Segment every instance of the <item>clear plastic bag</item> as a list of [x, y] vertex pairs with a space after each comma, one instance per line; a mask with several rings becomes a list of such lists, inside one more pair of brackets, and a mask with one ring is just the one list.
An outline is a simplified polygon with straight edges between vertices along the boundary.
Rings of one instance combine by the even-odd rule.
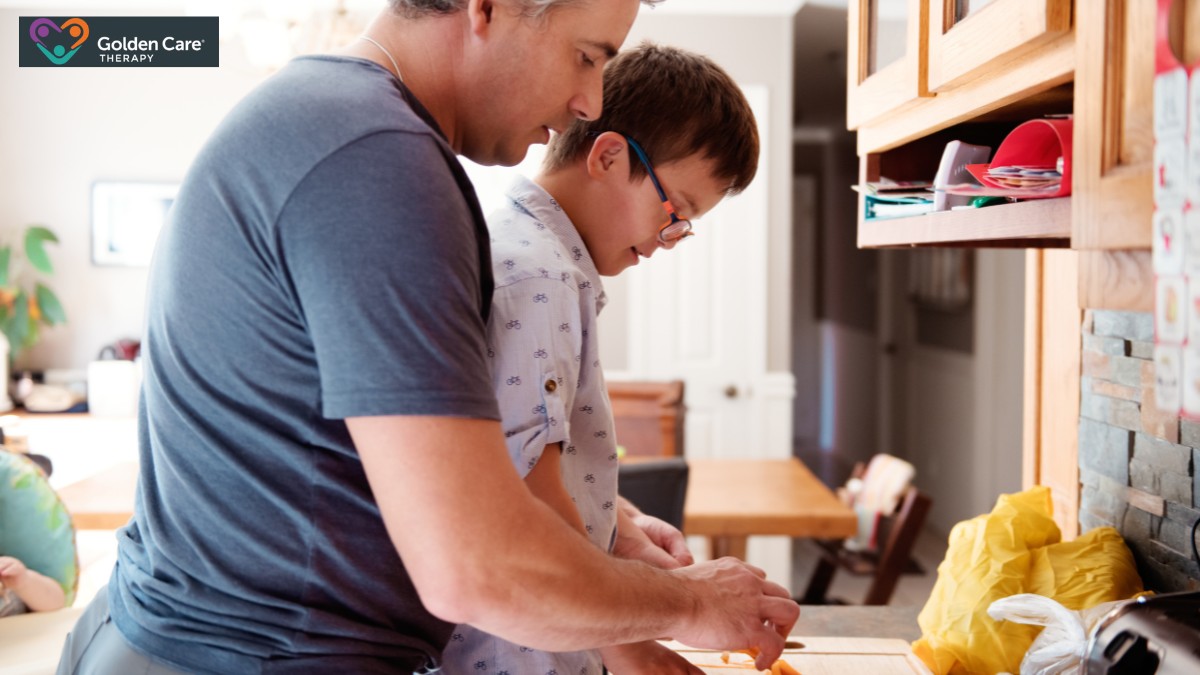
[[1051, 598], [1034, 594], [1020, 594], [994, 601], [988, 608], [988, 615], [996, 621], [1005, 620], [1017, 623], [1045, 626], [1025, 654], [1020, 666], [1020, 675], [1077, 675], [1082, 674], [1089, 636], [1098, 622], [1114, 608], [1128, 601], [1124, 600], [1104, 603], [1079, 611], [1070, 610]]

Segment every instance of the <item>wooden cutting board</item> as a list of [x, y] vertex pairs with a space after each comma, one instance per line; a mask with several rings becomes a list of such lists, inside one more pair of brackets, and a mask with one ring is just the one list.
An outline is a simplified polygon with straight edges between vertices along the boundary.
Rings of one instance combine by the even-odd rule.
[[[912, 654], [909, 643], [896, 639], [835, 637], [804, 637], [794, 636], [789, 639], [789, 646], [781, 658], [804, 675], [929, 675], [929, 671], [921, 661]], [[677, 642], [666, 642], [665, 644], [708, 673], [714, 675], [752, 674], [758, 671], [737, 664], [753, 662], [750, 658], [742, 654], [732, 654], [728, 665], [721, 662], [721, 652], [693, 649]]]

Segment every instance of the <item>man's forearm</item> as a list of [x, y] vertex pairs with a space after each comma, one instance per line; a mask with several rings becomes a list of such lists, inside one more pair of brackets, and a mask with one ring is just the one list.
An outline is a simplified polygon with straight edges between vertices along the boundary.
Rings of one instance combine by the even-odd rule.
[[799, 611], [784, 588], [763, 580], [761, 571], [729, 558], [664, 572], [639, 562], [615, 560], [573, 532], [563, 519], [529, 492], [508, 460], [498, 423], [480, 420], [421, 417], [348, 418], [347, 423], [390, 536], [426, 608], [448, 622], [467, 623], [519, 644], [548, 651], [569, 651], [671, 636], [696, 646], [714, 648], [760, 647], [763, 661], [777, 657]]
[[[427, 608], [445, 621], [468, 623], [521, 645], [547, 650], [568, 651], [661, 637], [695, 609], [688, 581], [639, 563], [615, 560], [574, 532], [552, 509], [531, 495], [510, 464], [498, 426], [494, 422], [432, 418], [362, 418], [348, 421], [388, 529]], [[401, 451], [391, 440], [399, 437], [412, 451]], [[387, 489], [402, 484], [403, 490]]]
[[637, 561], [618, 560], [607, 555], [570, 530], [553, 512], [539, 503], [534, 505], [547, 513], [525, 523], [519, 539], [509, 542], [510, 555], [493, 556], [490, 568], [479, 573], [488, 577], [494, 593], [480, 594], [475, 616], [466, 622], [521, 645], [551, 651], [571, 651], [659, 638], [672, 634], [682, 618], [696, 615], [695, 598], [689, 588], [690, 582]]

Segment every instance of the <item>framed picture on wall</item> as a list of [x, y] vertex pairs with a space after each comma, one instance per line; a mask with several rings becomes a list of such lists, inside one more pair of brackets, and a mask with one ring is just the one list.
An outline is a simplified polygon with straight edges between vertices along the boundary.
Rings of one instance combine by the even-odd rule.
[[97, 181], [92, 188], [92, 260], [94, 265], [148, 267], [158, 234], [164, 224], [179, 188], [179, 183], [155, 182], [115, 182]]

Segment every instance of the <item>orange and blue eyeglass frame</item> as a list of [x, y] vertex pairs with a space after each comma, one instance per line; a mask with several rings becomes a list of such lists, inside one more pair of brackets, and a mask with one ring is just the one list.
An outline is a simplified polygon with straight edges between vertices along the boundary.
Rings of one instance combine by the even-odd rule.
[[669, 200], [645, 152], [637, 142], [629, 136], [622, 134], [645, 167], [650, 178], [662, 202], [664, 208], [670, 219], [660, 227], [657, 235], [660, 242], [666, 245], [672, 245], [694, 235], [691, 224], [689, 220], [679, 218], [674, 207]]

